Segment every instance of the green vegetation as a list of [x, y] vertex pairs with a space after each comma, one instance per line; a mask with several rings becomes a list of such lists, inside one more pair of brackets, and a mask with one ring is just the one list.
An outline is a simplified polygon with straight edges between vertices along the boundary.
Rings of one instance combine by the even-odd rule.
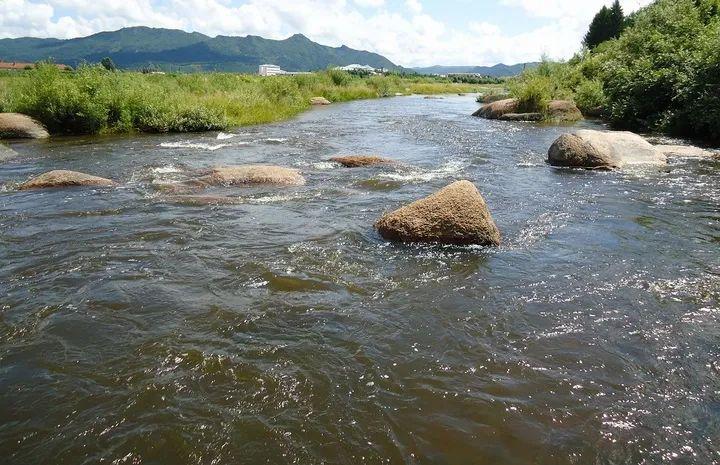
[[584, 39], [584, 45], [589, 48], [593, 49], [602, 43], [620, 36], [626, 25], [624, 13], [620, 4], [619, 0], [615, 0], [610, 10], [605, 6], [597, 13], [590, 25], [589, 30]]
[[430, 94], [479, 91], [491, 87], [456, 83], [427, 77], [401, 77], [396, 75], [359, 77], [337, 70], [305, 75], [266, 77], [225, 73], [169, 74], [145, 74], [137, 72], [111, 72], [101, 65], [82, 66], [73, 72], [63, 72], [53, 65], [41, 65], [35, 70], [0, 74], [0, 110], [27, 114], [39, 120], [54, 134], [85, 134], [133, 132], [183, 132], [225, 129], [229, 127], [277, 121], [291, 117], [308, 108], [310, 99], [315, 96], [323, 96], [334, 102], [382, 97], [402, 93]]
[[540, 106], [552, 99], [574, 99], [584, 114], [602, 114], [614, 127], [640, 131], [655, 131], [716, 142], [720, 141], [720, 0], [657, 0], [632, 16], [618, 38], [605, 41], [592, 50], [586, 49], [566, 63], [552, 63], [545, 61], [537, 68], [527, 71], [507, 84], [512, 96], [519, 98], [526, 107]]

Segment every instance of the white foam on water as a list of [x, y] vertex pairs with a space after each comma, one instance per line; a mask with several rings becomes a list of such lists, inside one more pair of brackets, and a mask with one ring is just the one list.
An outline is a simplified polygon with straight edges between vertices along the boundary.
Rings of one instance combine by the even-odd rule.
[[232, 134], [221, 132], [217, 135], [216, 139], [219, 140], [225, 140], [233, 138], [237, 136], [237, 134]]
[[298, 194], [287, 194], [285, 195], [271, 195], [249, 199], [247, 199], [249, 203], [265, 204], [272, 203], [294, 200], [299, 199], [305, 196]]
[[156, 174], [161, 174], [178, 173], [182, 171], [180, 168], [173, 165], [164, 165], [166, 166], [157, 167], [152, 169], [151, 171]]
[[446, 163], [437, 169], [433, 170], [423, 171], [415, 169], [408, 171], [382, 174], [378, 176], [379, 178], [404, 182], [427, 182], [436, 179], [450, 177], [463, 171], [467, 165], [465, 161], [453, 160]]
[[277, 143], [283, 143], [288, 141], [288, 139], [286, 138], [268, 138], [264, 139], [266, 142]]
[[167, 142], [159, 144], [161, 148], [186, 148], [202, 150], [214, 151], [228, 146], [231, 144], [218, 144], [214, 145], [205, 143], [181, 142]]

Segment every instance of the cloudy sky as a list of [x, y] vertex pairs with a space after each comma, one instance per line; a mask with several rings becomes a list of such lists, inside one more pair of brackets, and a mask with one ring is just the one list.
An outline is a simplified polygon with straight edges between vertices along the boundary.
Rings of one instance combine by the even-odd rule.
[[[545, 54], [553, 58], [567, 58], [575, 52], [594, 13], [604, 4], [610, 4], [612, 0], [0, 0], [0, 37], [20, 37], [24, 36], [69, 38], [136, 25], [173, 28], [201, 32], [210, 36], [221, 35], [243, 36], [250, 34], [279, 39], [299, 32], [322, 44], [337, 46], [344, 44], [353, 48], [375, 51], [404, 66], [447, 65], [486, 65], [532, 61]], [[651, 0], [620, 0], [627, 12], [648, 4]]]

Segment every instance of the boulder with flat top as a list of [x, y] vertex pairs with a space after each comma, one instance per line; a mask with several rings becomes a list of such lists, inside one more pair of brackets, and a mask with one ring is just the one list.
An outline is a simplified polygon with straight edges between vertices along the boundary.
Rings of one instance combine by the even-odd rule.
[[239, 185], [273, 184], [276, 185], [301, 185], [305, 183], [305, 180], [298, 170], [284, 167], [269, 165], [237, 165], [231, 166], [214, 167], [207, 171], [201, 176], [189, 182], [198, 187], [204, 187], [218, 185], [224, 186]]
[[500, 244], [500, 233], [491, 215], [485, 200], [474, 185], [468, 181], [458, 181], [447, 186], [436, 193], [382, 216], [376, 223], [375, 227], [382, 237], [390, 241], [463, 245], [476, 245], [496, 246]]
[[37, 176], [22, 184], [17, 188], [21, 190], [44, 188], [74, 187], [79, 186], [103, 186], [107, 187], [117, 185], [114, 181], [104, 178], [80, 172], [65, 170], [54, 170]]

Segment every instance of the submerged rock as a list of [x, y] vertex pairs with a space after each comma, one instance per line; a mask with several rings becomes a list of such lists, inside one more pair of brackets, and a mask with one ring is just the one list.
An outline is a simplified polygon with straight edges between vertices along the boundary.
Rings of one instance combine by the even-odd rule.
[[419, 200], [392, 212], [386, 214], [376, 222], [375, 227], [384, 239], [394, 241], [468, 245], [472, 244], [485, 245], [500, 245], [500, 233], [482, 196], [470, 181], [458, 181], [442, 189], [429, 197]]
[[394, 160], [389, 159], [377, 156], [372, 156], [358, 155], [356, 156], [341, 156], [333, 157], [329, 160], [349, 168], [373, 166], [383, 164], [389, 164], [394, 163]]
[[717, 156], [717, 153], [694, 146], [674, 145], [658, 145], [654, 148], [667, 157], [696, 158], [703, 158]]
[[79, 186], [113, 186], [117, 184], [112, 180], [79, 172], [64, 170], [54, 170], [37, 176], [22, 184], [17, 189], [22, 190], [41, 188], [70, 187]]
[[591, 130], [580, 130], [573, 133], [561, 135], [551, 146], [548, 153], [548, 161], [551, 165], [597, 169], [612, 169], [630, 165], [642, 164], [661, 165], [666, 163], [666, 156], [639, 135], [629, 132], [610, 132]]
[[231, 166], [217, 167], [213, 168], [206, 174], [190, 182], [192, 184], [202, 187], [214, 185], [270, 184], [283, 185], [301, 185], [305, 183], [305, 180], [298, 170], [284, 167], [269, 165], [239, 165]]
[[444, 97], [436, 95], [428, 95], [424, 97], [424, 99], [433, 100], [437, 100], [444, 99]]
[[510, 98], [491, 102], [486, 104], [472, 115], [488, 119], [494, 119], [512, 121], [535, 121], [546, 119], [557, 122], [572, 122], [582, 119], [582, 115], [580, 111], [573, 102], [560, 100], [555, 100], [550, 102], [545, 112], [520, 112], [519, 100]]
[[49, 133], [41, 124], [30, 117], [19, 113], [0, 113], [0, 138], [32, 138], [37, 139], [49, 137]]
[[311, 98], [310, 103], [312, 105], [329, 105], [333, 102], [331, 102], [327, 99], [323, 97], [315, 97]]
[[503, 115], [498, 118], [499, 120], [508, 121], [529, 122], [540, 121], [543, 119], [543, 115], [540, 113], [509, 113]]
[[244, 199], [237, 197], [206, 195], [166, 195], [158, 198], [164, 202], [181, 204], [191, 206], [231, 205], [244, 203]]
[[2, 144], [0, 144], [0, 162], [1, 162], [13, 159], [14, 158], [18, 156], [17, 152]]

